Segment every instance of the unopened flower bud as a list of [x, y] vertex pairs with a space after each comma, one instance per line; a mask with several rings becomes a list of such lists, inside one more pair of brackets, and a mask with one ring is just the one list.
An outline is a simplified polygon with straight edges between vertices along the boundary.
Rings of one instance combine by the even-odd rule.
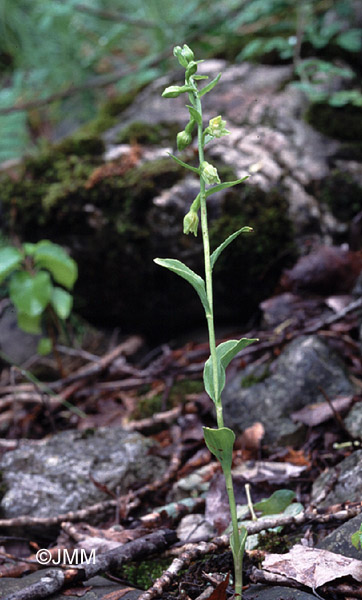
[[187, 67], [185, 76], [187, 81], [188, 81], [189, 77], [195, 74], [197, 70], [197, 62], [191, 60]]
[[220, 180], [217, 171], [217, 169], [212, 165], [206, 161], [203, 161], [200, 166], [201, 166], [201, 175], [203, 178], [206, 184], [210, 185], [220, 183]]
[[215, 117], [209, 121], [209, 125], [206, 130], [206, 133], [216, 138], [219, 138], [230, 133], [230, 131], [225, 128], [226, 122], [226, 121], [221, 119], [223, 118], [219, 115], [219, 116]]
[[191, 134], [185, 131], [182, 131], [177, 134], [177, 147], [179, 151], [181, 151], [191, 144], [192, 140], [192, 138]]
[[181, 66], [185, 68], [187, 67], [189, 62], [194, 60], [194, 54], [192, 50], [185, 44], [184, 43], [183, 49], [179, 46], [174, 47], [173, 52], [174, 55], [178, 60]]
[[163, 91], [162, 96], [162, 97], [169, 98], [174, 98], [178, 97], [181, 93], [188, 92], [192, 91], [194, 89], [190, 86], [186, 85], [181, 86], [177, 86], [173, 85], [168, 87]]
[[199, 220], [197, 213], [194, 210], [190, 209], [190, 211], [185, 215], [183, 223], [183, 230], [184, 234], [186, 234], [193, 233], [196, 237], [198, 228]]

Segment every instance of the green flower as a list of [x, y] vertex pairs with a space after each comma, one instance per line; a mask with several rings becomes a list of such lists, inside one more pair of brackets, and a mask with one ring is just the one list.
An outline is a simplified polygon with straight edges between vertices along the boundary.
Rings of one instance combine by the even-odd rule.
[[216, 138], [219, 138], [230, 133], [230, 131], [225, 128], [226, 122], [226, 121], [221, 119], [223, 118], [219, 115], [219, 116], [212, 118], [209, 122], [209, 126], [206, 128], [205, 133], [207, 133], [212, 136]]
[[198, 228], [199, 220], [197, 213], [191, 208], [189, 212], [185, 215], [183, 223], [183, 230], [184, 234], [186, 234], [193, 233], [196, 237]]
[[220, 183], [220, 181], [217, 170], [215, 167], [206, 161], [203, 161], [200, 166], [201, 168], [201, 175], [203, 178], [206, 184], [210, 185]]

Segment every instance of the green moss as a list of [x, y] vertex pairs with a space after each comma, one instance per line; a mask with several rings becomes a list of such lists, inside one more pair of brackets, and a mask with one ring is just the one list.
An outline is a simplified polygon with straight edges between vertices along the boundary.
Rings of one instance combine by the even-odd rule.
[[158, 579], [169, 566], [171, 561], [168, 559], [155, 559], [153, 560], [146, 560], [139, 563], [129, 563], [123, 566], [119, 575], [120, 577], [139, 589], [146, 590], [151, 587], [156, 579]]
[[178, 124], [162, 123], [152, 124], [139, 121], [134, 121], [121, 130], [116, 141], [119, 143], [137, 143], [147, 145], [156, 145], [158, 146], [165, 142], [169, 143], [173, 142], [180, 128]]
[[172, 406], [176, 406], [185, 400], [186, 395], [191, 394], [196, 394], [200, 393], [204, 390], [204, 386], [202, 380], [196, 380], [184, 379], [175, 382], [171, 389], [169, 396]]
[[268, 366], [266, 366], [262, 372], [258, 374], [256, 373], [250, 373], [242, 378], [241, 383], [241, 387], [244, 388], [248, 388], [257, 383], [263, 382], [270, 374]]
[[317, 188], [314, 192], [315, 196], [321, 201], [327, 204], [336, 218], [346, 222], [351, 220], [356, 214], [362, 210], [362, 188], [355, 180], [351, 174], [338, 169], [334, 169], [327, 178], [319, 182]]
[[292, 264], [296, 256], [293, 232], [293, 226], [288, 217], [288, 203], [281, 189], [273, 189], [267, 193], [246, 183], [236, 191], [229, 192], [225, 199], [221, 215], [210, 224], [210, 239], [212, 250], [221, 244], [226, 237], [246, 225], [253, 227], [253, 233], [240, 235], [220, 256], [215, 266], [215, 293], [218, 297], [214, 307], [221, 317], [228, 318], [228, 314], [223, 309], [223, 305], [228, 305], [233, 319], [240, 318], [244, 321], [255, 311], [255, 305], [272, 292], [280, 276], [282, 269]]
[[305, 115], [305, 119], [310, 125], [324, 134], [330, 137], [348, 141], [355, 141], [359, 142], [362, 138], [362, 108], [350, 105], [342, 107], [333, 107], [327, 104], [321, 103], [313, 103], [308, 108]]
[[285, 536], [281, 535], [280, 532], [271, 531], [267, 531], [264, 533], [260, 533], [258, 537], [258, 549], [261, 550], [272, 553], [278, 553], [282, 554], [288, 552], [294, 543]]
[[[150, 397], [148, 395], [151, 390], [151, 386], [147, 385], [139, 388], [138, 393], [139, 398], [136, 409], [132, 412], [132, 419], [141, 419], [151, 417], [155, 414], [163, 409], [162, 404], [162, 400], [163, 394], [160, 393]], [[187, 395], [201, 393], [204, 388], [202, 380], [196, 380], [182, 379], [184, 380], [177, 381], [173, 384], [167, 398], [165, 409], [167, 410], [179, 405], [185, 401]]]
[[96, 118], [92, 120], [80, 129], [80, 133], [91, 136], [98, 135], [104, 132], [114, 126], [119, 122], [119, 116], [133, 101], [135, 97], [140, 90], [140, 88], [121, 95], [109, 100], [102, 105]]

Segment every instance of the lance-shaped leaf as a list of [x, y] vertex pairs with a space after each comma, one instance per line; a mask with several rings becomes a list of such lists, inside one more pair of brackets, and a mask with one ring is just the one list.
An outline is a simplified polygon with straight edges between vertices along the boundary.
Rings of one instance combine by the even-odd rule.
[[0, 283], [15, 269], [20, 265], [23, 257], [21, 252], [15, 247], [8, 246], [0, 249]]
[[204, 95], [212, 90], [217, 84], [220, 79], [221, 75], [221, 73], [219, 73], [216, 78], [215, 78], [199, 92], [199, 98], [200, 98]]
[[214, 429], [206, 427], [203, 427], [204, 438], [207, 446], [210, 451], [219, 461], [224, 472], [227, 472], [231, 470], [233, 445], [235, 441], [235, 434], [231, 429], [224, 427], [218, 429]]
[[[249, 178], [249, 175], [246, 176], [238, 180], [227, 182], [225, 182], [218, 184], [212, 188], [208, 189], [206, 192], [206, 197], [208, 197], [211, 195], [224, 189], [232, 187], [239, 184]], [[214, 138], [214, 135], [209, 137]]]
[[168, 153], [171, 158], [176, 162], [182, 166], [198, 174], [199, 176], [200, 172], [199, 169], [191, 166], [181, 160], [174, 155], [170, 153]]
[[189, 110], [190, 116], [195, 120], [198, 125], [202, 125], [202, 117], [199, 111], [193, 107], [189, 105], [186, 105], [186, 106]]
[[255, 339], [243, 338], [239, 340], [229, 340], [218, 345], [216, 349], [218, 377], [218, 390], [214, 390], [214, 371], [211, 355], [207, 360], [204, 367], [203, 377], [204, 381], [205, 389], [208, 394], [213, 400], [215, 402], [217, 402], [225, 385], [225, 369], [236, 355], [239, 352], [250, 344], [259, 340]]
[[203, 279], [183, 263], [176, 259], [165, 259], [157, 258], [153, 260], [157, 264], [166, 268], [175, 273], [189, 282], [194, 288], [198, 294], [203, 305], [206, 313], [209, 313], [210, 310], [205, 288], [205, 283]]
[[254, 231], [251, 227], [245, 226], [244, 227], [235, 232], [229, 236], [228, 237], [212, 254], [210, 258], [211, 268], [211, 270], [214, 266], [216, 261], [224, 249], [235, 239], [242, 233], [246, 233]]

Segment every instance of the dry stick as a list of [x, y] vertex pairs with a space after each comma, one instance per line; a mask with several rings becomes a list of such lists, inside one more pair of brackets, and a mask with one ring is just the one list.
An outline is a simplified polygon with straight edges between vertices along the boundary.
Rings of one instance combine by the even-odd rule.
[[97, 556], [93, 562], [88, 563], [87, 561], [78, 565], [76, 569], [67, 569], [65, 572], [60, 569], [52, 569], [45, 574], [40, 581], [8, 596], [6, 600], [39, 600], [47, 598], [56, 592], [62, 589], [64, 585], [70, 585], [81, 581], [85, 581], [98, 574], [110, 570], [119, 569], [126, 562], [133, 560], [138, 560], [151, 554], [157, 554], [163, 551], [170, 545], [176, 541], [177, 537], [175, 532], [170, 530], [160, 530], [136, 540], [126, 543], [122, 547], [111, 550]]

